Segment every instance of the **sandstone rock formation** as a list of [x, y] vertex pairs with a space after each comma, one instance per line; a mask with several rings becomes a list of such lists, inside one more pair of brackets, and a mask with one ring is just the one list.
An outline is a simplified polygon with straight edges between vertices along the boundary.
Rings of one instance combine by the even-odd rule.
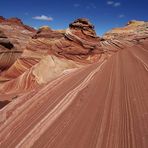
[[120, 41], [120, 39], [124, 40], [122, 39], [128, 40], [132, 40], [136, 39], [136, 40], [144, 38], [148, 38], [148, 22], [141, 21], [131, 20], [133, 21], [129, 21], [125, 27], [121, 28], [117, 28], [113, 29], [105, 34], [103, 37], [106, 39], [119, 39]]
[[[7, 19], [1, 16], [0, 19], [0, 70], [2, 71], [8, 69], [21, 55], [23, 51], [28, 43], [28, 42], [36, 31], [33, 28], [23, 24], [23, 23], [20, 19], [16, 18], [13, 18]], [[4, 81], [8, 79], [4, 77], [0, 77], [1, 81]], [[0, 75], [1, 76], [2, 76], [2, 72]]]
[[23, 23], [20, 19], [16, 18], [11, 18], [7, 19], [1, 16], [0, 17], [0, 30], [4, 32], [5, 34], [16, 48], [19, 50], [23, 50], [26, 46], [28, 42], [32, 36], [36, 31], [36, 30], [31, 27], [28, 26], [23, 24]]
[[0, 30], [0, 71], [2, 71], [9, 68], [16, 60], [20, 55], [21, 52], [15, 49], [14, 46], [10, 41], [7, 36], [6, 36], [2, 30]]
[[[73, 69], [82, 67], [85, 64], [92, 63], [102, 59], [110, 57], [114, 53], [129, 46], [133, 46], [135, 43], [131, 42], [131, 36], [137, 39], [141, 34], [141, 32], [137, 31], [137, 28], [143, 28], [142, 36], [147, 36], [147, 23], [139, 21], [131, 21], [123, 28], [116, 29], [108, 33], [102, 38], [98, 37], [95, 32], [94, 27], [88, 20], [84, 18], [78, 19], [71, 23], [70, 24], [68, 29], [64, 30], [53, 30], [47, 26], [40, 27], [35, 33], [34, 29], [27, 27], [22, 23], [20, 19], [15, 18], [7, 19], [0, 17], [0, 25], [3, 26], [0, 33], [1, 39], [0, 38], [1, 48], [1, 58], [0, 67], [1, 65], [0, 81], [5, 83], [0, 86], [0, 92], [2, 93], [6, 92], [10, 94], [16, 94], [30, 90], [39, 86], [47, 83], [61, 75], [68, 69]], [[11, 39], [14, 41], [15, 34], [11, 37], [11, 35], [5, 32], [11, 32], [12, 27], [14, 30], [19, 27], [24, 30], [19, 30], [25, 32], [25, 39], [21, 38], [24, 34], [17, 33], [17, 38], [18, 42], [23, 46], [23, 50], [18, 47], [15, 43], [11, 44]], [[133, 33], [137, 33], [139, 36], [134, 36]], [[118, 37], [114, 36], [115, 31]], [[129, 38], [125, 38], [126, 35]], [[21, 86], [18, 84], [22, 84]], [[12, 90], [12, 86], [14, 86]], [[7, 38], [6, 33], [8, 36]], [[25, 41], [26, 43], [22, 42]], [[46, 69], [43, 68], [46, 67]]]
[[96, 36], [93, 25], [86, 19], [78, 19], [69, 25], [69, 28], [65, 30], [60, 30], [54, 31], [47, 27], [43, 27], [39, 29], [35, 35], [33, 36], [33, 40], [29, 43], [26, 49], [31, 50], [37, 50], [38, 53], [41, 48], [43, 49], [39, 52], [53, 54], [60, 57], [64, 57], [73, 60], [84, 62], [86, 61], [91, 62], [95, 61], [103, 51], [99, 42], [100, 38]]
[[0, 45], [6, 48], [11, 49], [14, 47], [13, 45], [6, 36], [3, 32], [3, 31], [0, 30]]
[[[96, 34], [94, 30], [94, 26], [86, 19], [78, 19], [69, 25], [69, 28], [66, 30], [59, 30], [55, 31], [46, 26], [41, 27], [32, 37], [29, 41], [20, 58], [17, 59], [12, 66], [8, 69], [0, 73], [0, 81], [8, 81], [0, 87], [0, 91], [4, 93], [5, 92], [9, 93], [23, 91], [30, 89], [32, 89], [32, 85], [34, 87], [48, 82], [62, 74], [65, 70], [70, 69], [81, 67], [84, 63], [91, 63], [97, 61], [102, 56], [103, 52], [100, 42], [100, 38], [96, 36]], [[19, 24], [20, 20], [8, 20]], [[15, 83], [14, 92], [11, 87]], [[23, 85], [17, 89], [19, 83]]]
[[[135, 21], [130, 21], [125, 27], [121, 28], [115, 29], [105, 34], [103, 38], [97, 37], [93, 25], [86, 19], [78, 19], [70, 24], [68, 29], [64, 30], [53, 30], [47, 26], [43, 26], [36, 32], [29, 29], [24, 29], [23, 24], [17, 19], [11, 19], [7, 20], [0, 16], [0, 26], [4, 26], [0, 31], [0, 123], [0, 147], [34, 148], [38, 147], [55, 148], [148, 148], [148, 127], [147, 125], [148, 109], [148, 41], [147, 22]], [[13, 28], [19, 28], [26, 31], [25, 33], [20, 31], [13, 35], [8, 33]], [[21, 51], [22, 54], [17, 57], [15, 51]], [[25, 42], [21, 41], [24, 36]], [[19, 48], [22, 44], [23, 48]], [[16, 44], [15, 40], [19, 43]]]

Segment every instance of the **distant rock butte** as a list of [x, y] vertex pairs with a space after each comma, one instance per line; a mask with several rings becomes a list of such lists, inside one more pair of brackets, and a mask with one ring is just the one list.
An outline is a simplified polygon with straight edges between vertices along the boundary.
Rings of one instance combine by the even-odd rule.
[[115, 28], [110, 31], [109, 31], [106, 33], [105, 34], [103, 37], [105, 39], [124, 39], [131, 40], [143, 38], [147, 38], [148, 36], [148, 22], [141, 21], [131, 20], [133, 21], [129, 21], [126, 25], [125, 27], [119, 28]]
[[26, 25], [21, 21], [21, 19], [15, 17], [13, 18], [9, 18], [7, 19], [1, 16], [0, 17], [0, 23], [10, 25], [17, 25], [21, 26], [30, 31], [34, 32], [36, 30], [34, 28]]

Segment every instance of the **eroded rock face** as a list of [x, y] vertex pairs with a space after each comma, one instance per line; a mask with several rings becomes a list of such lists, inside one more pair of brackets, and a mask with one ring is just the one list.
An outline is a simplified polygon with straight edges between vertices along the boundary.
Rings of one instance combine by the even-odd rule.
[[106, 39], [122, 39], [133, 40], [137, 39], [136, 40], [144, 38], [148, 38], [148, 22], [141, 21], [131, 20], [133, 21], [129, 21], [126, 25], [125, 27], [121, 28], [117, 28], [113, 29], [105, 34], [103, 37]]
[[8, 38], [1, 29], [0, 31], [0, 71], [2, 71], [9, 68], [16, 60], [20, 55], [22, 53], [20, 52], [19, 51], [15, 49], [14, 45], [12, 44]]
[[62, 31], [55, 31], [50, 28], [51, 27], [45, 26], [41, 26], [43, 27], [40, 27], [36, 33], [32, 38], [35, 39], [39, 38], [54, 39], [58, 39], [64, 36], [64, 34], [62, 34]]
[[12, 49], [14, 46], [13, 45], [6, 36], [3, 32], [3, 31], [0, 30], [0, 45], [4, 46], [5, 48]]
[[71, 29], [82, 30], [84, 34], [94, 37], [96, 37], [96, 33], [94, 29], [94, 25], [91, 24], [88, 19], [84, 18], [81, 18], [74, 21], [74, 22], [69, 25], [70, 30]]
[[20, 19], [16, 18], [11, 18], [7, 19], [1, 16], [0, 19], [0, 30], [2, 30], [9, 39], [14, 46], [19, 50], [23, 50], [26, 46], [34, 33], [37, 32], [33, 28], [23, 24], [23, 23]]
[[77, 19], [77, 20], [70, 24], [68, 29], [64, 30], [59, 30], [55, 31], [47, 27], [43, 27], [39, 29], [35, 35], [34, 34], [33, 38], [28, 45], [26, 49], [38, 52], [45, 54], [53, 54], [57, 56], [67, 58], [73, 60], [92, 62], [96, 60], [98, 56], [102, 52], [103, 52], [99, 43], [100, 39], [100, 38], [96, 36], [96, 34], [94, 30], [94, 26], [86, 19]]

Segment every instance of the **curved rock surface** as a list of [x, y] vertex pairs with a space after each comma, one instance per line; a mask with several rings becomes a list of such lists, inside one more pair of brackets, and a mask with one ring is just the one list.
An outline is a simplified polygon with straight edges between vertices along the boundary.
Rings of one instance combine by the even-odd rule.
[[[134, 21], [130, 22], [127, 26], [122, 29], [118, 29], [116, 38], [112, 32], [102, 39], [96, 36], [93, 25], [86, 19], [78, 19], [69, 25], [68, 30], [59, 30], [55, 31], [46, 26], [40, 28], [33, 36], [24, 50], [20, 58], [17, 58], [13, 65], [6, 70], [0, 73], [0, 80], [8, 80], [0, 83], [0, 147], [21, 148], [35, 148], [39, 147], [56, 148], [148, 148], [148, 98], [148, 41], [146, 27], [142, 33], [137, 31], [137, 28], [142, 28], [145, 22]], [[136, 32], [124, 31], [118, 31], [131, 27]], [[127, 34], [122, 37], [123, 33]], [[135, 37], [132, 33], [136, 33]]]
[[16, 60], [16, 59], [20, 56], [21, 52], [15, 49], [13, 44], [12, 44], [8, 38], [1, 29], [0, 31], [0, 71], [2, 71], [9, 68]]

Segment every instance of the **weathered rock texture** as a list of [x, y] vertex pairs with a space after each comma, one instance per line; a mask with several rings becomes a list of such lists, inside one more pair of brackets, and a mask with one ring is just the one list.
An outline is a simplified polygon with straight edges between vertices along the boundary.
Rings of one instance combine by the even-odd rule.
[[0, 71], [2, 71], [9, 68], [16, 60], [20, 55], [21, 52], [18, 51], [10, 41], [7, 36], [6, 36], [2, 30], [0, 30]]
[[34, 34], [33, 38], [28, 45], [26, 49], [43, 53], [53, 54], [57, 56], [62, 57], [73, 60], [84, 62], [94, 62], [100, 56], [103, 51], [100, 44], [100, 38], [96, 36], [96, 34], [94, 30], [94, 26], [86, 19], [78, 19], [69, 25], [69, 29], [63, 30], [54, 31], [47, 27], [46, 26], [39, 29], [35, 35]]
[[[33, 28], [23, 24], [23, 23], [20, 19], [16, 18], [13, 18], [7, 19], [1, 16], [0, 19], [0, 70], [2, 71], [8, 69], [21, 55], [21, 54], [25, 48], [28, 43], [28, 42], [36, 31]], [[1, 78], [2, 81], [6, 79], [5, 78]]]

